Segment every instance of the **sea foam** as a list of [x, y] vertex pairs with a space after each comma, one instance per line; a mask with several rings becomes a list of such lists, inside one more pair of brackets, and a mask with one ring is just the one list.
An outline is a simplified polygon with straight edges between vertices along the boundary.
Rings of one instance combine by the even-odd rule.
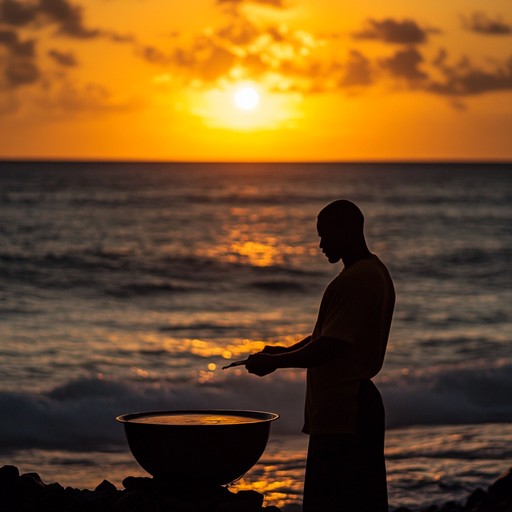
[[[97, 449], [115, 449], [125, 442], [121, 426], [114, 421], [119, 414], [143, 411], [194, 409], [245, 409], [278, 412], [282, 418], [273, 425], [274, 432], [282, 434], [295, 434], [301, 431], [304, 393], [304, 376], [302, 371], [281, 371], [262, 379], [242, 373], [217, 374], [207, 383], [176, 381], [124, 381], [92, 377], [71, 381], [47, 392], [26, 392], [4, 391], [0, 393], [0, 446], [4, 449], [28, 448]], [[492, 367], [464, 366], [427, 370], [406, 375], [398, 375], [377, 379], [386, 407], [387, 428], [421, 425], [495, 423], [512, 421], [512, 364], [499, 363]]]

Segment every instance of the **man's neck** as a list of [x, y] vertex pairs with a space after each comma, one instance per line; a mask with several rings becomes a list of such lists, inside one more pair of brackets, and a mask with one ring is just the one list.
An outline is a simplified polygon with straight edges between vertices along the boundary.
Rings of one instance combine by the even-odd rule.
[[347, 268], [359, 261], [365, 259], [372, 257], [373, 255], [366, 246], [365, 246], [343, 257], [342, 260], [345, 268]]

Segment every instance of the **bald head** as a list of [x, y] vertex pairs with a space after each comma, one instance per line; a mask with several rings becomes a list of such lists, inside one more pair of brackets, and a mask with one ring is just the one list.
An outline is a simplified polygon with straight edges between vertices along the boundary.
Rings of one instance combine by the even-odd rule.
[[364, 223], [364, 217], [360, 209], [353, 202], [342, 199], [333, 202], [329, 204], [321, 210], [318, 216], [318, 221], [323, 225], [328, 225], [334, 228], [343, 228], [355, 232], [362, 232]]
[[370, 253], [366, 245], [363, 231], [364, 217], [360, 209], [353, 203], [347, 200], [338, 200], [331, 203], [321, 210], [318, 216], [317, 226], [318, 234], [320, 238], [320, 247], [328, 259], [330, 263], [335, 263], [342, 258], [346, 266], [347, 265], [362, 258], [367, 257]]

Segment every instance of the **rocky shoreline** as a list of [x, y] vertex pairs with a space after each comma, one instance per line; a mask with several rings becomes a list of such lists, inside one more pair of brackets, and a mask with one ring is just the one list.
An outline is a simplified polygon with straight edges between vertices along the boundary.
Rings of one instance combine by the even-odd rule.
[[[122, 483], [123, 489], [119, 490], [111, 483], [105, 480], [92, 490], [64, 487], [58, 483], [45, 484], [37, 473], [29, 473], [21, 474], [16, 466], [7, 465], [0, 468], [0, 511], [6, 512], [174, 512], [281, 512], [276, 506], [263, 506], [264, 496], [256, 491], [240, 491], [235, 493], [224, 487], [217, 487], [206, 489], [199, 489], [182, 485], [173, 489], [151, 478], [127, 476]], [[419, 512], [512, 512], [512, 468], [493, 483], [487, 490], [477, 489], [468, 498], [465, 503], [450, 502], [440, 506], [431, 506]], [[407, 508], [401, 507], [392, 512], [414, 512]]]

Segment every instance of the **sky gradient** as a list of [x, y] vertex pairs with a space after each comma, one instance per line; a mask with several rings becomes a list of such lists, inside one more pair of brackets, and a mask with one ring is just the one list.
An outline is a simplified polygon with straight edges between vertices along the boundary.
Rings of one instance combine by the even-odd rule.
[[[0, 158], [125, 159], [194, 161], [465, 160], [512, 160], [512, 4], [511, 0], [390, 1], [265, 0], [0, 0]], [[234, 103], [235, 94], [241, 86], [252, 88], [260, 96], [257, 107], [245, 110]]]

